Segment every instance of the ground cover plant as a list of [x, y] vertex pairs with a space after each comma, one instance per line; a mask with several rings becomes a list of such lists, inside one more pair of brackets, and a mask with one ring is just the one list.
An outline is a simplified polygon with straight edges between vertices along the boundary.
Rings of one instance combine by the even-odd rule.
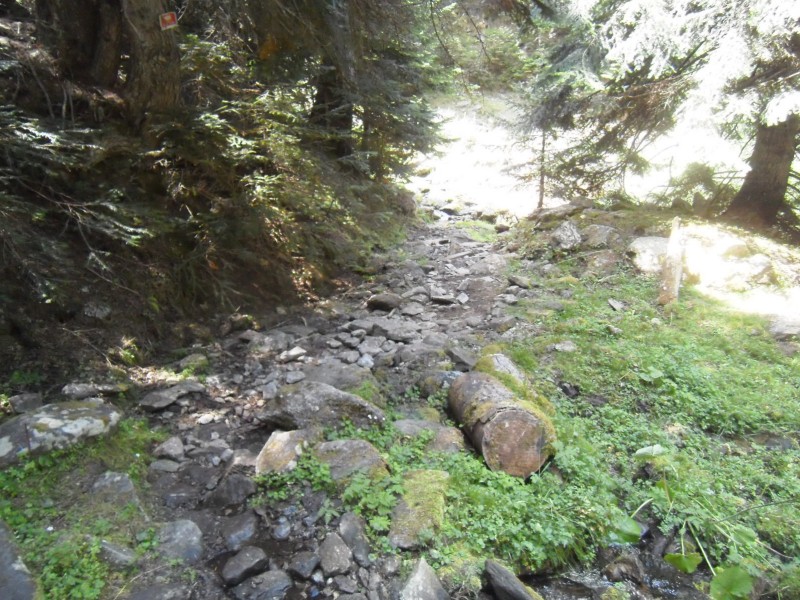
[[57, 451], [0, 471], [0, 519], [13, 530], [24, 561], [38, 579], [42, 598], [57, 600], [79, 598], [89, 600], [103, 597], [108, 590], [124, 588], [127, 577], [134, 577], [135, 573], [114, 573], [100, 556], [101, 539], [135, 547], [142, 555], [154, 546], [139, 535], [146, 530], [146, 519], [141, 507], [132, 502], [122, 507], [91, 497], [91, 483], [106, 471], [125, 473], [137, 484], [142, 483], [149, 459], [148, 451], [153, 442], [164, 437], [142, 420], [128, 419], [121, 422], [117, 432], [109, 438], [79, 445], [63, 451]]

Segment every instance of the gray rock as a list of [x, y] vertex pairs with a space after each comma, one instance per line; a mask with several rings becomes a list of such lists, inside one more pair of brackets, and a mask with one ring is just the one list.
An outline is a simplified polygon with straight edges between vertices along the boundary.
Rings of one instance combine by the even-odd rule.
[[345, 418], [351, 420], [356, 426], [363, 427], [382, 422], [385, 418], [383, 411], [356, 395], [344, 392], [326, 384], [310, 381], [304, 381], [297, 385], [288, 388], [272, 401], [268, 402], [265, 410], [258, 415], [262, 422], [270, 422], [286, 429], [301, 429], [316, 426], [339, 426]]
[[199, 382], [194, 380], [185, 380], [169, 388], [155, 391], [149, 393], [142, 398], [139, 403], [140, 407], [147, 411], [155, 411], [163, 409], [172, 404], [182, 397], [192, 393], [201, 393], [205, 391], [205, 386]]
[[371, 297], [367, 300], [367, 308], [371, 310], [379, 310], [390, 311], [399, 308], [403, 301], [402, 297], [393, 293], [380, 293], [382, 294], [377, 294]]
[[160, 459], [151, 463], [148, 468], [150, 472], [159, 472], [174, 473], [180, 470], [181, 464], [172, 460], [164, 459]]
[[305, 356], [307, 354], [307, 350], [299, 346], [294, 347], [281, 353], [277, 358], [278, 361], [282, 363], [294, 362]]
[[361, 357], [361, 353], [356, 350], [350, 350], [339, 353], [338, 358], [344, 363], [350, 365], [355, 365]]
[[158, 546], [157, 551], [167, 559], [178, 559], [190, 563], [197, 563], [201, 558], [204, 550], [201, 530], [193, 521], [186, 519], [163, 524], [157, 533]]
[[504, 256], [496, 254], [490, 254], [487, 257], [470, 267], [470, 271], [473, 276], [494, 276], [496, 277], [503, 273], [508, 267], [508, 259]]
[[568, 353], [577, 352], [578, 348], [574, 341], [567, 340], [554, 344], [553, 349], [558, 352]]
[[248, 510], [238, 515], [230, 517], [224, 521], [220, 531], [222, 537], [228, 549], [233, 551], [237, 551], [254, 538], [257, 532], [259, 520], [256, 514], [252, 510]]
[[272, 529], [272, 536], [275, 540], [282, 541], [286, 540], [290, 537], [292, 530], [292, 525], [285, 516], [281, 516], [275, 525]]
[[158, 458], [162, 458], [180, 462], [184, 457], [185, 449], [182, 441], [178, 436], [173, 436], [166, 440], [156, 447], [153, 453]]
[[105, 540], [100, 540], [100, 558], [112, 567], [118, 569], [126, 569], [135, 565], [137, 557], [135, 552], [131, 549]]
[[794, 339], [800, 339], [800, 318], [784, 317], [773, 320], [770, 327], [770, 333], [777, 339], [782, 341]]
[[61, 391], [62, 395], [73, 400], [81, 400], [92, 397], [114, 395], [122, 394], [128, 391], [129, 387], [125, 384], [113, 383], [72, 383], [64, 386]]
[[357, 349], [363, 355], [369, 355], [373, 356], [382, 352], [382, 346], [388, 340], [381, 336], [367, 336], [359, 345]]
[[135, 590], [131, 595], [127, 597], [127, 600], [189, 600], [192, 594], [189, 586], [181, 584], [159, 584]]
[[237, 473], [232, 473], [219, 484], [209, 496], [206, 502], [207, 505], [218, 508], [225, 508], [236, 507], [244, 504], [247, 499], [256, 492], [256, 487], [254, 482], [247, 476]]
[[269, 560], [265, 552], [260, 548], [252, 546], [246, 546], [234, 556], [228, 560], [222, 568], [221, 575], [227, 586], [232, 586], [241, 583], [244, 579], [263, 571], [268, 566]]
[[370, 551], [369, 542], [366, 536], [364, 520], [358, 516], [351, 512], [343, 514], [340, 520], [338, 531], [341, 537], [351, 550], [354, 558], [359, 565], [363, 567], [368, 567], [371, 563], [369, 556]]
[[447, 356], [451, 359], [456, 370], [465, 371], [471, 370], [477, 362], [477, 357], [469, 350], [458, 346], [448, 348], [446, 351]]
[[636, 268], [643, 273], [659, 273], [662, 268], [663, 259], [667, 252], [668, 238], [660, 237], [641, 237], [634, 240], [628, 247], [627, 253]]
[[433, 570], [427, 563], [424, 558], [420, 558], [400, 594], [400, 600], [449, 600], [450, 596], [447, 593]]
[[25, 393], [12, 396], [8, 398], [8, 401], [15, 414], [19, 414], [31, 412], [37, 410], [43, 406], [43, 402], [41, 394], [37, 393]]
[[530, 289], [532, 286], [531, 280], [526, 277], [514, 274], [508, 276], [508, 281], [513, 285], [515, 285], [523, 289]]
[[373, 357], [367, 354], [361, 356], [356, 363], [360, 367], [367, 369], [372, 369], [375, 364]]
[[290, 371], [286, 374], [285, 379], [286, 383], [290, 385], [298, 383], [306, 379], [305, 373], [301, 371]]
[[90, 438], [106, 434], [118, 423], [122, 416], [121, 412], [97, 399], [92, 399], [47, 405], [32, 413], [27, 413], [10, 419], [0, 424], [0, 469], [15, 463], [28, 454], [35, 456], [57, 448], [64, 448]]
[[13, 534], [6, 524], [0, 521], [0, 591], [4, 600], [34, 600], [37, 596], [37, 592], [35, 580], [22, 560], [18, 549], [15, 543]]
[[314, 571], [320, 565], [320, 558], [318, 554], [308, 551], [304, 551], [298, 553], [293, 556], [288, 568], [289, 572], [294, 574], [303, 579], [310, 579]]
[[382, 318], [375, 321], [373, 329], [373, 334], [383, 336], [392, 341], [408, 343], [420, 338], [419, 327], [416, 323], [400, 319]]
[[608, 226], [596, 224], [592, 224], [583, 229], [584, 245], [589, 248], [607, 248], [620, 240], [620, 237], [616, 229]]
[[635, 555], [631, 554], [624, 554], [616, 559], [612, 562], [604, 567], [603, 573], [610, 581], [615, 582], [629, 580], [635, 583], [642, 583], [645, 579], [645, 573], [643, 565]]
[[192, 353], [177, 362], [177, 368], [182, 371], [187, 369], [198, 370], [206, 369], [209, 365], [209, 360], [204, 354], [198, 353]]
[[512, 572], [493, 560], [487, 560], [485, 566], [485, 571], [487, 578], [497, 600], [541, 600], [541, 597], [537, 597]]
[[248, 579], [232, 589], [232, 593], [237, 600], [280, 600], [286, 597], [287, 593], [292, 587], [293, 583], [291, 578], [285, 571], [277, 570], [272, 570], [255, 576]]
[[417, 302], [411, 302], [401, 308], [401, 314], [406, 316], [415, 317], [420, 315], [425, 312], [425, 307], [421, 303]]
[[371, 476], [380, 476], [388, 473], [386, 464], [380, 454], [374, 446], [365, 440], [336, 440], [320, 444], [314, 449], [314, 453], [320, 461], [330, 466], [331, 477], [336, 481], [341, 481], [360, 471], [365, 472]]
[[525, 375], [510, 358], [502, 354], [492, 354], [487, 357], [491, 371], [512, 377], [518, 384], [523, 384], [527, 381], [527, 377]]
[[572, 250], [581, 244], [582, 240], [581, 234], [577, 226], [571, 221], [565, 221], [551, 232], [550, 240], [553, 246], [560, 250]]
[[127, 474], [108, 471], [99, 477], [93, 484], [91, 489], [93, 498], [99, 501], [106, 502], [123, 507], [128, 504], [132, 503], [138, 505], [139, 501], [133, 482]]
[[326, 577], [330, 577], [348, 572], [351, 567], [352, 553], [349, 547], [337, 533], [329, 533], [319, 548], [320, 563], [323, 571]]
[[356, 580], [351, 577], [346, 576], [342, 575], [337, 575], [339, 576], [334, 577], [334, 582], [338, 589], [346, 594], [352, 594], [358, 591], [358, 584]]
[[322, 440], [323, 432], [321, 428], [310, 428], [301, 430], [287, 431], [276, 430], [270, 436], [256, 459], [255, 471], [257, 475], [264, 473], [284, 473], [292, 470], [296, 467], [298, 459], [308, 447]]

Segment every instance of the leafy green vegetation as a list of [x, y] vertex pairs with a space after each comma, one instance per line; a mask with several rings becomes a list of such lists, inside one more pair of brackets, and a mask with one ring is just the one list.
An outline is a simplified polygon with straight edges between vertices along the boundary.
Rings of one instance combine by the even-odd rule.
[[[564, 478], [586, 477], [587, 469], [570, 467], [573, 457], [590, 453], [597, 461], [588, 472], [601, 479], [600, 489], [611, 489], [627, 513], [657, 524], [666, 535], [675, 535], [683, 550], [666, 558], [675, 567], [690, 573], [702, 562], [713, 571], [720, 564], [711, 596], [722, 598], [741, 598], [746, 584], [735, 573], [778, 575], [785, 558], [800, 553], [800, 487], [798, 483], [800, 451], [795, 436], [800, 424], [800, 363], [781, 352], [761, 319], [736, 313], [688, 289], [677, 306], [663, 313], [656, 309], [657, 282], [621, 271], [602, 280], [555, 278], [547, 285], [568, 287], [572, 294], [563, 311], [546, 315], [520, 307], [520, 314], [539, 323], [544, 333], [539, 337], [510, 345], [508, 352], [555, 405], [559, 441], [554, 466]], [[577, 352], [552, 352], [552, 346], [568, 338], [577, 345]], [[566, 381], [581, 392], [572, 399], [558, 389]], [[618, 313], [608, 303], [611, 298], [624, 303], [624, 309]]]
[[23, 560], [38, 579], [43, 597], [64, 600], [77, 598], [88, 599], [99, 598], [108, 587], [120, 584], [122, 575], [110, 571], [106, 563], [99, 558], [100, 538], [132, 547], [145, 522], [140, 508], [133, 504], [121, 507], [117, 504], [111, 505], [89, 497], [85, 491], [99, 474], [107, 470], [126, 473], [136, 482], [141, 482], [147, 466], [149, 447], [163, 436], [143, 421], [129, 419], [121, 422], [117, 432], [104, 440], [82, 444], [65, 451], [58, 451], [0, 471], [0, 517], [12, 530], [21, 548]]

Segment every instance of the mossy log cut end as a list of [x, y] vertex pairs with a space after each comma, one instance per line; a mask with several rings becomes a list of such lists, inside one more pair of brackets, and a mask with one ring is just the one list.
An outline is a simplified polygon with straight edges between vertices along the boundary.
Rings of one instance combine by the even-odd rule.
[[481, 452], [490, 469], [525, 478], [538, 471], [553, 454], [552, 445], [555, 440], [555, 430], [547, 416], [517, 398], [514, 393], [493, 377], [484, 373], [473, 373], [460, 375], [451, 386], [449, 394], [449, 406], [457, 420], [463, 424], [466, 433], [473, 443]]

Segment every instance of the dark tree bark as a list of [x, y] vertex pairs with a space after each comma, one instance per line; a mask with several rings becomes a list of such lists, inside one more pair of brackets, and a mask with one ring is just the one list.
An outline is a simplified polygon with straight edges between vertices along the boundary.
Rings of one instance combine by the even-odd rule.
[[786, 207], [785, 196], [792, 162], [794, 158], [798, 133], [800, 133], [800, 116], [792, 115], [783, 122], [769, 126], [760, 124], [757, 130], [754, 149], [749, 162], [751, 169], [746, 176], [742, 186], [721, 218], [727, 221], [758, 229], [770, 227], [776, 223], [779, 212]]
[[116, 81], [119, 67], [122, 43], [122, 14], [119, 0], [36, 0], [36, 12], [39, 38], [55, 52], [61, 70], [69, 79], [104, 87], [112, 87]]
[[353, 154], [353, 144], [352, 133], [354, 118], [353, 106], [346, 88], [346, 84], [340, 70], [331, 64], [326, 64], [322, 73], [316, 79], [317, 90], [310, 116], [310, 121], [329, 130], [334, 137], [331, 148], [339, 158]]
[[172, 30], [161, 31], [159, 17], [165, 10], [164, 0], [123, 0], [124, 24], [131, 46], [129, 72], [124, 92], [129, 118], [134, 125], [141, 129], [153, 117], [171, 112], [179, 106], [180, 78], [180, 55], [175, 35]]

